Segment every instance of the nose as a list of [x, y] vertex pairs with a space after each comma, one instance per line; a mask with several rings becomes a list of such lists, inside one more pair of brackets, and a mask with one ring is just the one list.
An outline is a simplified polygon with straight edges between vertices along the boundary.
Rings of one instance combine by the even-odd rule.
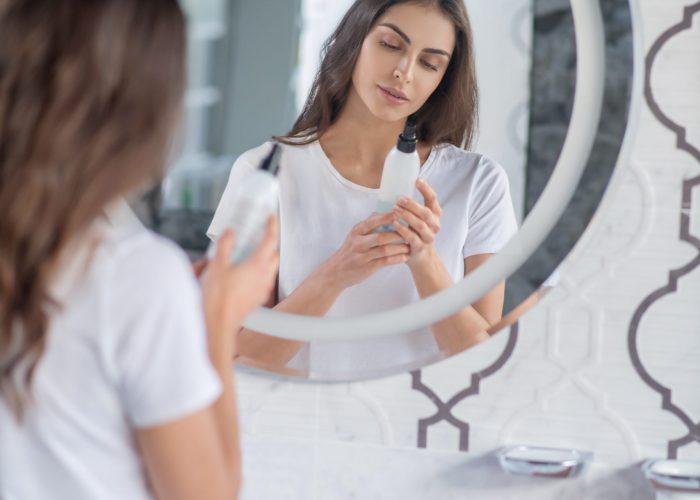
[[399, 61], [394, 71], [394, 75], [395, 79], [405, 84], [411, 83], [412, 79], [412, 74], [414, 65], [411, 59], [407, 56], [403, 56]]

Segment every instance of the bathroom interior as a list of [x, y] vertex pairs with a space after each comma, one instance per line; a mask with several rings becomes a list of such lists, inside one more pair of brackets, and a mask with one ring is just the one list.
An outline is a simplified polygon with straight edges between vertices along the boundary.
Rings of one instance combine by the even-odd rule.
[[[243, 499], [538, 499], [700, 499], [700, 200], [700, 1], [680, 0], [465, 0], [473, 24], [480, 95], [479, 134], [475, 149], [505, 166], [520, 231], [498, 262], [451, 289], [451, 304], [477, 297], [495, 283], [506, 278], [504, 320], [488, 340], [464, 351], [398, 362], [387, 352], [376, 365], [313, 370], [244, 358], [237, 366], [243, 461]], [[289, 130], [314, 79], [322, 44], [352, 2], [348, 0], [184, 0], [189, 19], [188, 74], [185, 115], [169, 173], [158, 187], [131, 202], [142, 223], [175, 240], [195, 261], [207, 248], [206, 230], [221, 197], [234, 159], [245, 151]], [[339, 323], [313, 317], [285, 330], [285, 319], [264, 311], [249, 320], [272, 335], [312, 342], [325, 336], [345, 340], [405, 334], [396, 311], [384, 311], [386, 322], [349, 317]], [[408, 316], [426, 326], [444, 316], [436, 299]]]

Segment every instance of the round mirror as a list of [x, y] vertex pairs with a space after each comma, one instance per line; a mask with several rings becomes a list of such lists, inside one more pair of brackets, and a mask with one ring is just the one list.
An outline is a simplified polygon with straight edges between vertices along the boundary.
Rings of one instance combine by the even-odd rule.
[[[549, 57], [546, 45], [537, 47], [536, 30], [546, 30], [546, 12], [533, 12], [529, 0], [465, 1], [473, 30], [474, 59], [480, 95], [480, 127], [469, 158], [490, 158], [507, 176], [508, 202], [520, 229], [493, 248], [481, 251], [489, 256], [470, 267], [466, 255], [459, 272], [465, 278], [422, 295], [407, 268], [398, 279], [387, 279], [385, 287], [346, 287], [344, 300], [354, 306], [333, 311], [332, 306], [316, 317], [261, 309], [249, 317], [240, 338], [241, 363], [277, 373], [322, 380], [350, 380], [380, 376], [421, 367], [457, 353], [497, 332], [534, 304], [543, 290], [556, 285], [556, 267], [573, 247], [587, 225], [607, 185], [622, 144], [627, 110], [603, 106], [608, 102], [628, 102], [630, 80], [621, 81], [606, 74], [606, 64], [617, 64], [621, 57], [631, 63], [632, 49], [621, 55], [612, 33], [606, 33], [605, 18], [597, 1], [571, 0], [571, 11], [575, 32], [567, 58]], [[318, 68], [322, 43], [353, 3], [306, 0], [286, 3], [273, 21], [264, 3], [251, 0], [226, 5], [222, 2], [191, 2], [190, 73], [183, 144], [177, 162], [161, 189], [146, 197], [139, 214], [152, 227], [175, 238], [196, 258], [208, 246], [204, 235], [227, 187], [235, 177], [234, 159], [275, 135], [286, 135], [304, 103]], [[282, 273], [294, 269], [296, 278], [279, 284], [277, 302], [291, 295], [318, 264], [338, 250], [343, 240], [322, 238], [323, 228], [306, 229], [293, 217], [289, 217], [281, 203]], [[495, 290], [501, 301], [498, 314], [485, 323], [470, 323], [456, 334], [441, 326], [467, 308], [473, 309]], [[464, 224], [442, 224], [439, 235], [465, 240]], [[319, 184], [306, 187], [331, 206], [344, 203]], [[307, 252], [312, 262], [300, 261], [285, 265], [285, 254], [292, 246], [297, 254]], [[280, 184], [293, 182], [295, 165], [283, 162]], [[326, 165], [339, 182], [354, 184], [328, 161]], [[399, 19], [377, 18], [408, 36]], [[270, 26], [264, 38], [257, 30], [263, 18]], [[444, 187], [436, 193], [441, 203], [448, 198]], [[428, 171], [433, 150], [420, 168]], [[289, 242], [305, 241], [309, 246], [301, 249]], [[559, 131], [568, 123], [566, 136]]]

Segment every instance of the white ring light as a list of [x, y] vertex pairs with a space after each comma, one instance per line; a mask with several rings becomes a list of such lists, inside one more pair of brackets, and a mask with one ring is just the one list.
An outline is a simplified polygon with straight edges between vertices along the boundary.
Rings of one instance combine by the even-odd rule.
[[395, 335], [431, 325], [453, 314], [476, 301], [519, 268], [549, 234], [572, 197], [587, 163], [596, 136], [602, 108], [605, 82], [605, 39], [603, 18], [598, 0], [571, 0], [575, 31], [577, 54], [576, 88], [571, 120], [564, 145], [556, 167], [544, 191], [519, 231], [501, 252], [495, 255], [457, 284], [418, 302], [387, 311], [350, 319], [320, 318], [279, 312], [263, 308], [256, 309], [243, 323], [245, 327], [255, 331], [283, 338], [302, 341], [333, 340], [346, 340]]

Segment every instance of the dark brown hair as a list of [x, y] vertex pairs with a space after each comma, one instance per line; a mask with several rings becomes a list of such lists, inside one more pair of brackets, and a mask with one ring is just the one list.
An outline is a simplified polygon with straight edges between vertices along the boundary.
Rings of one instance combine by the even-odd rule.
[[49, 318], [56, 305], [49, 290], [60, 252], [98, 218], [108, 203], [162, 176], [167, 149], [180, 107], [184, 81], [185, 19], [176, 0], [0, 0], [0, 395], [4, 396], [19, 419], [22, 414], [23, 389], [29, 389], [37, 362], [45, 347]]
[[350, 87], [354, 68], [359, 56], [364, 40], [381, 16], [393, 6], [404, 3], [434, 5], [454, 23], [456, 34], [455, 48], [446, 72], [438, 87], [423, 106], [415, 115], [418, 139], [430, 145], [449, 143], [461, 147], [470, 147], [474, 137], [478, 113], [478, 91], [474, 60], [473, 36], [464, 0], [357, 0], [350, 8], [334, 32], [324, 44], [322, 52], [322, 62], [303, 110], [288, 135], [276, 139], [288, 144], [308, 144], [320, 138], [337, 119], [345, 104]]

